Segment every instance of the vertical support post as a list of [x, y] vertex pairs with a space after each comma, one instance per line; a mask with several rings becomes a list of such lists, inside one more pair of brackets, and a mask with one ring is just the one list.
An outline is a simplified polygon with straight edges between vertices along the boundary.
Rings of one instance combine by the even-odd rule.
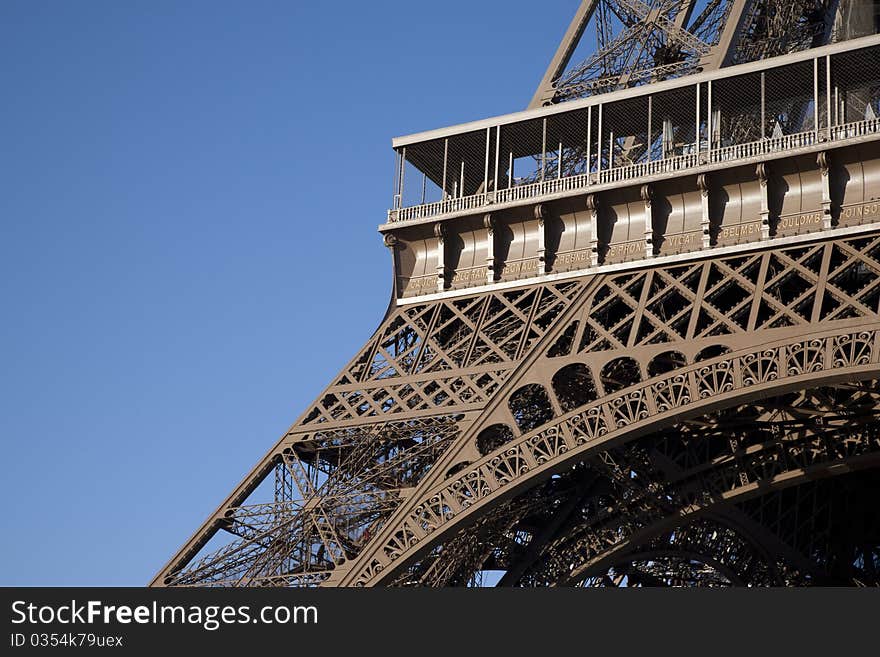
[[652, 203], [653, 190], [650, 184], [643, 184], [640, 191], [644, 206], [644, 219], [645, 225], [644, 230], [645, 252], [646, 258], [650, 258], [654, 256], [653, 234]]
[[499, 180], [499, 163], [500, 151], [501, 131], [501, 127], [499, 124], [496, 128], [495, 169], [494, 175], [493, 198], [497, 195]]
[[546, 273], [546, 244], [545, 225], [544, 210], [543, 205], [537, 204], [534, 209], [534, 215], [537, 222], [538, 239], [537, 256], [537, 275], [542, 275]]
[[713, 119], [714, 117], [712, 107], [712, 80], [707, 81], [707, 161], [712, 162], [713, 135]]
[[710, 230], [711, 226], [710, 222], [709, 205], [709, 182], [706, 174], [700, 174], [697, 179], [697, 184], [701, 194], [701, 230], [702, 248], [707, 250], [710, 246], [711, 238]]
[[591, 184], [591, 140], [592, 118], [592, 106], [589, 106], [587, 116], [587, 131], [586, 154], [586, 165], [587, 183]]
[[701, 119], [700, 104], [700, 83], [695, 84], [695, 106], [696, 104], [695, 113], [695, 156], [696, 154], [695, 162], [699, 162], [700, 146], [701, 141], [700, 136]]
[[558, 145], [558, 154], [557, 179], [561, 179], [562, 175], [562, 166], [563, 150], [562, 152], [563, 145], [561, 140]]
[[546, 164], [547, 136], [547, 118], [545, 117], [542, 121], [542, 144], [541, 163], [541, 167], [540, 180], [543, 182], [545, 178]]
[[495, 240], [495, 220], [491, 214], [485, 214], [483, 224], [487, 231], [487, 248], [486, 267], [487, 283], [492, 284], [495, 280], [495, 250], [494, 246]]
[[760, 110], [761, 132], [761, 139], [763, 140], [766, 135], [766, 104], [765, 73], [763, 70], [760, 75]]
[[613, 153], [614, 135], [613, 131], [610, 131], [609, 142], [609, 157], [608, 168], [610, 169], [614, 167], [613, 160]]
[[508, 181], [508, 189], [512, 187], [512, 182], [514, 178], [514, 162], [513, 151], [510, 151], [509, 156]]
[[813, 87], [814, 115], [814, 133], [815, 141], [819, 141], [819, 92], [818, 69], [818, 58], [813, 58]]
[[403, 147], [401, 155], [401, 160], [399, 180], [399, 190], [398, 194], [400, 199], [401, 207], [403, 207], [404, 182], [406, 159], [406, 147]]
[[827, 151], [822, 151], [817, 154], [817, 161], [820, 171], [822, 191], [822, 206], [823, 210], [822, 221], [822, 230], [831, 230], [833, 217], [832, 214], [832, 203], [830, 193], [830, 166]]
[[459, 197], [463, 197], [465, 194], [465, 163], [463, 159], [461, 163], [460, 180], [459, 190], [458, 193]]
[[596, 267], [599, 263], [599, 247], [598, 234], [599, 230], [598, 211], [598, 199], [596, 194], [589, 194], [586, 199], [586, 205], [591, 217], [590, 248], [590, 266]]
[[393, 199], [392, 208], [396, 210], [400, 208], [400, 182], [401, 160], [401, 152], [395, 148], [395, 153], [396, 157], [395, 162], [393, 189]]
[[769, 173], [768, 171], [769, 167], [766, 163], [762, 162], [757, 165], [756, 172], [759, 183], [760, 197], [761, 239], [764, 240], [768, 239], [770, 230], [769, 221], [768, 177]]
[[445, 270], [445, 243], [447, 235], [447, 229], [446, 224], [439, 222], [434, 225], [434, 233], [438, 240], [436, 269], [437, 275], [437, 291], [442, 292], [445, 288], [446, 271]]
[[674, 154], [674, 145], [673, 132], [674, 132], [671, 121], [669, 118], [664, 117], [662, 121], [661, 155], [661, 159], [664, 160]]
[[423, 173], [420, 204], [424, 206], [426, 199], [426, 187], [427, 177], [426, 173]]
[[598, 125], [597, 148], [597, 182], [601, 182], [602, 161], [601, 156], [602, 147], [603, 113], [603, 105], [601, 102], [598, 106]]
[[827, 135], [827, 139], [830, 140], [832, 135], [832, 116], [831, 93], [831, 63], [830, 54], [825, 57], [826, 85], [826, 113]]
[[443, 194], [442, 195], [444, 200], [448, 197], [447, 184], [448, 153], [448, 137], [444, 141], [444, 154], [443, 165], [442, 182], [442, 186]]
[[834, 125], [840, 125], [844, 122], [841, 120], [841, 116], [840, 107], [841, 109], [840, 100], [839, 89], [838, 85], [834, 85]]
[[490, 150], [491, 136], [491, 126], [486, 129], [486, 145], [485, 150], [484, 173], [483, 191], [484, 195], [488, 195], [489, 173]]
[[647, 161], [651, 162], [652, 136], [652, 104], [653, 94], [648, 94], [647, 124], [646, 149], [647, 155]]

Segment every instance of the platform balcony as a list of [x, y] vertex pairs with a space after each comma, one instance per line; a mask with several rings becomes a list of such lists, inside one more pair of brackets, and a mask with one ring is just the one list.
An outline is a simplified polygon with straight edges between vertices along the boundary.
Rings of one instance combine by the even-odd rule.
[[393, 202], [384, 228], [443, 219], [589, 192], [625, 184], [629, 185], [772, 159], [880, 138], [880, 36], [870, 36], [780, 57], [598, 95], [579, 100], [394, 139], [396, 158]]

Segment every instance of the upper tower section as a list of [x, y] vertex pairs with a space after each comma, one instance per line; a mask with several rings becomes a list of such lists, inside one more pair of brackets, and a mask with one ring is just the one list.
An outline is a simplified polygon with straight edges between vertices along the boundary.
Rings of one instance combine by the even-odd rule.
[[530, 103], [530, 108], [563, 102], [603, 93], [796, 52], [838, 41], [876, 33], [876, 2], [870, 0], [582, 0]]
[[847, 219], [871, 221], [880, 198], [880, 43], [877, 5], [874, 1], [680, 0], [583, 0], [531, 102], [525, 111], [394, 139], [397, 158], [393, 204], [382, 230], [395, 256], [396, 296], [405, 298], [548, 275], [556, 275], [719, 247], [725, 248], [845, 225]]

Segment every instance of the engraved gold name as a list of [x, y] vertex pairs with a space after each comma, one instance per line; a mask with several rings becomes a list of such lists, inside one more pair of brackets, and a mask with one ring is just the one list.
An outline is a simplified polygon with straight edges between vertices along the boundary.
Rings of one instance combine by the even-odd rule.
[[457, 271], [453, 274], [451, 282], [452, 284], [475, 281], [476, 280], [486, 280], [487, 276], [487, 270], [483, 268], [481, 269], [476, 269]]
[[517, 274], [525, 272], [530, 272], [537, 273], [538, 263], [538, 259], [531, 259], [518, 262], [506, 263], [503, 270], [503, 274]]
[[781, 217], [778, 227], [781, 229], [797, 228], [813, 224], [819, 224], [822, 215], [819, 211], [814, 213], [810, 213], [792, 216]]
[[722, 228], [721, 233], [721, 238], [736, 238], [755, 234], [760, 232], [760, 222], [754, 222], [747, 224], [741, 224]]
[[870, 203], [857, 206], [852, 206], [841, 208], [841, 218], [846, 219], [857, 217], [861, 217], [872, 216], [880, 214], [880, 203]]
[[682, 234], [676, 234], [665, 236], [662, 246], [672, 248], [680, 247], [690, 245], [697, 237], [699, 233], [684, 233]]
[[578, 252], [561, 254], [556, 257], [555, 262], [556, 265], [566, 265], [584, 263], [589, 261], [589, 252], [585, 251]]
[[611, 245], [605, 257], [614, 257], [630, 255], [642, 252], [645, 250], [645, 242], [635, 242]]
[[437, 288], [437, 275], [412, 279], [408, 279], [404, 286], [408, 290], [420, 290], [426, 288]]

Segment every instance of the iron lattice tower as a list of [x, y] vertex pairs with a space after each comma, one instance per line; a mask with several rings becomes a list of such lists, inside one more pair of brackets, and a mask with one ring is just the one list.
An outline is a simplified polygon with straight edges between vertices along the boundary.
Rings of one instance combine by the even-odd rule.
[[880, 584], [880, 58], [877, 7], [870, 0], [583, 0], [527, 111], [393, 140], [398, 155], [394, 204], [380, 230], [394, 262], [393, 303], [367, 344], [152, 581], [155, 586], [447, 586], [492, 583], [515, 586]]

